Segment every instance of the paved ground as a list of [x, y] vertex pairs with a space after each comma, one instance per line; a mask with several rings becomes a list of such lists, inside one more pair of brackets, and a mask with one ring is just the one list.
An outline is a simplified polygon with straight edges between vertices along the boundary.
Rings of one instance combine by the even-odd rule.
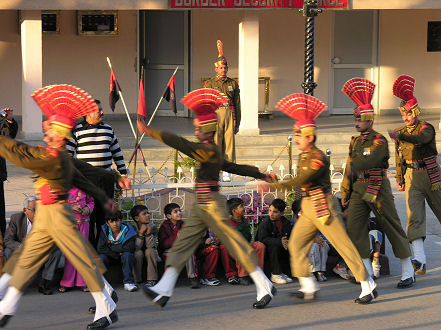
[[[412, 329], [416, 328], [439, 329], [441, 324], [440, 304], [441, 300], [441, 227], [429, 209], [427, 215], [427, 239], [425, 244], [428, 257], [428, 271], [426, 275], [418, 277], [414, 287], [407, 290], [399, 290], [394, 287], [399, 280], [400, 262], [394, 256], [387, 241], [387, 254], [390, 259], [391, 275], [378, 279], [379, 298], [370, 306], [358, 306], [351, 301], [359, 295], [359, 287], [334, 277], [322, 285], [319, 299], [312, 303], [305, 303], [295, 300], [288, 293], [299, 288], [297, 283], [278, 287], [279, 293], [266, 310], [252, 310], [251, 306], [255, 298], [254, 286], [244, 287], [232, 286], [225, 283], [218, 287], [205, 287], [199, 290], [191, 290], [185, 284], [176, 288], [174, 296], [164, 310], [159, 310], [149, 302], [140, 292], [130, 293], [124, 292], [120, 286], [117, 290], [121, 301], [117, 304], [120, 321], [111, 328], [118, 329], [242, 329], [355, 329]], [[23, 298], [17, 314], [9, 324], [9, 329], [82, 329], [92, 320], [86, 309], [93, 303], [90, 294], [76, 291], [44, 297], [32, 287]], [[32, 181], [28, 172], [9, 165], [9, 181], [5, 183], [5, 191], [8, 215], [21, 209], [21, 203], [25, 194], [33, 194]], [[346, 117], [330, 117], [327, 121], [323, 119], [323, 128], [341, 126], [342, 131], [352, 126], [352, 118]], [[404, 226], [407, 220], [404, 201], [404, 193], [395, 192], [397, 209]], [[272, 125], [270, 121], [262, 123], [275, 133], [277, 129], [277, 117]], [[191, 134], [191, 121], [187, 126], [179, 125], [182, 134]], [[383, 121], [385, 126], [395, 127], [397, 122], [396, 118], [387, 123]], [[291, 124], [285, 124], [282, 130], [288, 132]], [[166, 121], [157, 124], [167, 126]]]

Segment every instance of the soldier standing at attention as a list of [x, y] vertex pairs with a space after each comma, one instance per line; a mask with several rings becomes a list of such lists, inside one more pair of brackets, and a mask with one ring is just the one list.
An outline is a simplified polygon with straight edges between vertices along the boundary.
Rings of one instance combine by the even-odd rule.
[[[218, 108], [216, 112], [218, 117], [216, 132], [214, 138], [215, 144], [221, 147], [221, 151], [225, 154], [225, 157], [228, 161], [235, 162], [235, 140], [234, 135], [238, 133], [241, 118], [240, 91], [237, 81], [227, 77], [228, 67], [228, 63], [226, 57], [223, 56], [223, 43], [218, 39], [217, 44], [219, 55], [214, 64], [215, 66], [216, 76], [206, 81], [203, 87], [215, 89], [226, 95], [228, 99], [227, 103]], [[229, 181], [228, 173], [224, 172], [224, 180]]]
[[413, 95], [416, 80], [411, 77], [402, 75], [396, 80], [393, 87], [393, 94], [402, 99], [399, 109], [405, 125], [389, 132], [390, 137], [395, 140], [396, 162], [396, 173], [397, 187], [399, 191], [405, 191], [408, 220], [407, 229], [407, 235], [413, 251], [412, 263], [417, 274], [422, 275], [426, 273], [426, 259], [423, 242], [426, 236], [426, 221], [425, 200], [439, 221], [441, 222], [441, 178], [438, 161], [434, 127], [428, 122], [418, 119], [421, 112], [416, 99]]
[[301, 206], [302, 211], [291, 233], [288, 244], [288, 249], [291, 256], [291, 273], [299, 279], [300, 290], [293, 295], [301, 299], [314, 299], [319, 290], [319, 286], [310, 269], [309, 253], [314, 239], [318, 232], [322, 232], [343, 258], [352, 271], [355, 277], [361, 284], [361, 293], [354, 303], [367, 304], [378, 296], [376, 284], [366, 271], [359, 254], [348, 236], [344, 227], [339, 204], [337, 200], [331, 193], [329, 162], [323, 152], [315, 146], [316, 136], [316, 126], [314, 120], [327, 106], [314, 97], [303, 94], [294, 94], [283, 98], [276, 107], [297, 121], [294, 126], [296, 147], [302, 151], [299, 157], [297, 175], [291, 179], [258, 188], [264, 191], [272, 186], [278, 189], [288, 189], [292, 187], [297, 187], [301, 188], [302, 199]]
[[227, 161], [219, 147], [214, 144], [213, 138], [216, 128], [216, 109], [227, 101], [226, 97], [214, 89], [203, 88], [189, 93], [180, 101], [198, 115], [194, 122], [195, 134], [199, 142], [191, 142], [183, 138], [170, 133], [153, 129], [138, 120], [138, 130], [180, 151], [198, 162], [196, 175], [195, 190], [197, 200], [191, 211], [192, 216], [187, 220], [169, 253], [166, 263], [166, 270], [160, 281], [153, 287], [142, 286], [145, 294], [159, 306], [164, 307], [171, 296], [180, 272], [199, 244], [208, 228], [212, 229], [214, 233], [224, 245], [232, 257], [237, 260], [254, 281], [257, 293], [257, 300], [252, 307], [256, 309], [262, 309], [268, 304], [276, 293], [275, 288], [257, 264], [257, 257], [253, 249], [243, 236], [230, 225], [226, 205], [226, 200], [218, 193], [219, 189], [218, 182], [220, 170], [240, 175], [271, 181], [270, 176], [262, 173], [255, 166], [240, 165]]
[[396, 288], [406, 288], [412, 286], [415, 281], [414, 272], [410, 259], [411, 253], [407, 238], [402, 226], [395, 207], [390, 183], [387, 177], [387, 172], [389, 156], [388, 143], [384, 136], [373, 130], [374, 111], [371, 101], [375, 88], [374, 84], [368, 80], [360, 78], [353, 78], [346, 82], [342, 90], [357, 106], [354, 111], [355, 127], [360, 134], [352, 137], [349, 148], [349, 154], [341, 189], [342, 205], [346, 206], [349, 202], [347, 222], [347, 228], [348, 234], [358, 251], [369, 274], [373, 275], [373, 268], [370, 259], [370, 248], [367, 222], [372, 210], [377, 217], [392, 246], [394, 255], [401, 259], [402, 275]]

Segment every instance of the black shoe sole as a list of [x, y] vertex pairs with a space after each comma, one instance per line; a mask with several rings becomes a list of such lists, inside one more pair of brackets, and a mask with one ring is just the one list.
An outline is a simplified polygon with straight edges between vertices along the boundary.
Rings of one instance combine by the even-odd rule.
[[[263, 297], [263, 298], [256, 302], [252, 305], [253, 309], [262, 309], [266, 307], [270, 302], [272, 299], [271, 295], [268, 294]], [[274, 285], [271, 290], [271, 293], [273, 297], [277, 294], [277, 290]]]
[[170, 297], [165, 296], [161, 296], [158, 300], [157, 297], [160, 296], [160, 295], [155, 292], [145, 285], [142, 286], [142, 287], [144, 294], [158, 306], [162, 308], [166, 305]]
[[397, 288], [399, 289], [403, 289], [408, 288], [413, 286], [413, 285], [416, 281], [415, 277], [411, 277], [404, 280], [399, 280], [401, 281], [397, 284]]
[[111, 322], [110, 324], [106, 317], [103, 317], [88, 325], [87, 328], [89, 330], [102, 329], [106, 328], [112, 324], [116, 323], [118, 320], [118, 316], [116, 310], [114, 310], [109, 316]]
[[307, 301], [310, 300], [314, 300], [316, 299], [318, 295], [318, 291], [311, 293], [305, 293], [301, 291], [299, 291], [291, 293], [291, 296], [295, 297], [295, 298]]
[[4, 315], [0, 320], [0, 327], [5, 327], [9, 321], [13, 316], [14, 315]]
[[371, 293], [360, 298], [355, 299], [354, 303], [364, 305], [371, 303], [373, 299], [377, 298], [378, 297], [378, 293], [376, 289], [374, 289]]

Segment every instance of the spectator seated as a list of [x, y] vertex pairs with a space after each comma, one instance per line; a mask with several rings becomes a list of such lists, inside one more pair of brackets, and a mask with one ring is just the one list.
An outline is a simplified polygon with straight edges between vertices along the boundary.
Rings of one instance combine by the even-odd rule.
[[121, 263], [122, 267], [124, 288], [127, 291], [132, 292], [137, 290], [137, 287], [134, 282], [133, 270], [136, 233], [132, 226], [129, 225], [122, 222], [122, 214], [119, 210], [114, 216], [106, 216], [106, 223], [100, 228], [102, 229], [99, 235], [97, 251], [105, 266], [108, 267], [115, 263]]
[[[162, 224], [159, 229], [158, 238], [158, 250], [162, 259], [162, 260], [166, 261], [169, 251], [176, 240], [183, 225], [184, 225], [184, 221], [182, 221], [182, 213], [179, 205], [175, 203], [168, 203], [164, 208], [164, 213], [166, 218]], [[190, 287], [194, 289], [199, 288], [198, 272], [197, 261], [194, 253], [186, 263], [187, 276], [190, 281]]]
[[292, 279], [286, 274], [290, 274], [289, 264], [290, 265], [288, 246], [288, 242], [292, 228], [291, 222], [284, 217], [284, 212], [287, 204], [281, 199], [274, 199], [269, 208], [269, 215], [262, 220], [257, 232], [257, 241], [262, 242], [265, 246], [268, 263], [266, 268], [271, 272], [271, 281], [278, 284], [284, 284], [291, 283]]
[[136, 283], [143, 283], [143, 266], [145, 263], [145, 273], [147, 276], [146, 285], [151, 286], [155, 285], [158, 280], [158, 264], [161, 260], [161, 259], [156, 248], [157, 240], [157, 236], [154, 230], [154, 226], [150, 222], [150, 214], [148, 208], [143, 205], [136, 205], [131, 209], [130, 214], [135, 223], [134, 228], [137, 233], [135, 241], [135, 250], [134, 255], [135, 259], [134, 266], [134, 276]]

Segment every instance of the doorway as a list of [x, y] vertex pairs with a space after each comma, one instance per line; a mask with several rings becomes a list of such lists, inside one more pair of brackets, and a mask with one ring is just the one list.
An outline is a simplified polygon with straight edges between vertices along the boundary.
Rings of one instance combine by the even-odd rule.
[[[365, 78], [377, 84], [378, 79], [377, 68], [378, 39], [377, 35], [378, 29], [378, 12], [370, 10], [356, 11], [334, 11], [332, 23], [330, 73], [329, 96], [330, 94], [330, 100], [329, 104], [330, 114], [352, 114], [355, 107], [354, 103], [344, 94], [341, 91], [342, 87], [347, 80], [356, 77]], [[376, 112], [378, 111], [378, 87], [374, 94], [372, 102]]]
[[[140, 48], [140, 66], [144, 65], [145, 69], [143, 82], [145, 91], [147, 114], [151, 116], [166, 87], [168, 82], [176, 68], [178, 68], [175, 77], [175, 87], [177, 111], [177, 116], [182, 117], [188, 117], [188, 109], [183, 106], [179, 101], [189, 90], [189, 47], [190, 25], [189, 26], [190, 15], [190, 11], [170, 11], [146, 10], [140, 12]], [[156, 116], [175, 116], [168, 102], [163, 100], [157, 112]]]

